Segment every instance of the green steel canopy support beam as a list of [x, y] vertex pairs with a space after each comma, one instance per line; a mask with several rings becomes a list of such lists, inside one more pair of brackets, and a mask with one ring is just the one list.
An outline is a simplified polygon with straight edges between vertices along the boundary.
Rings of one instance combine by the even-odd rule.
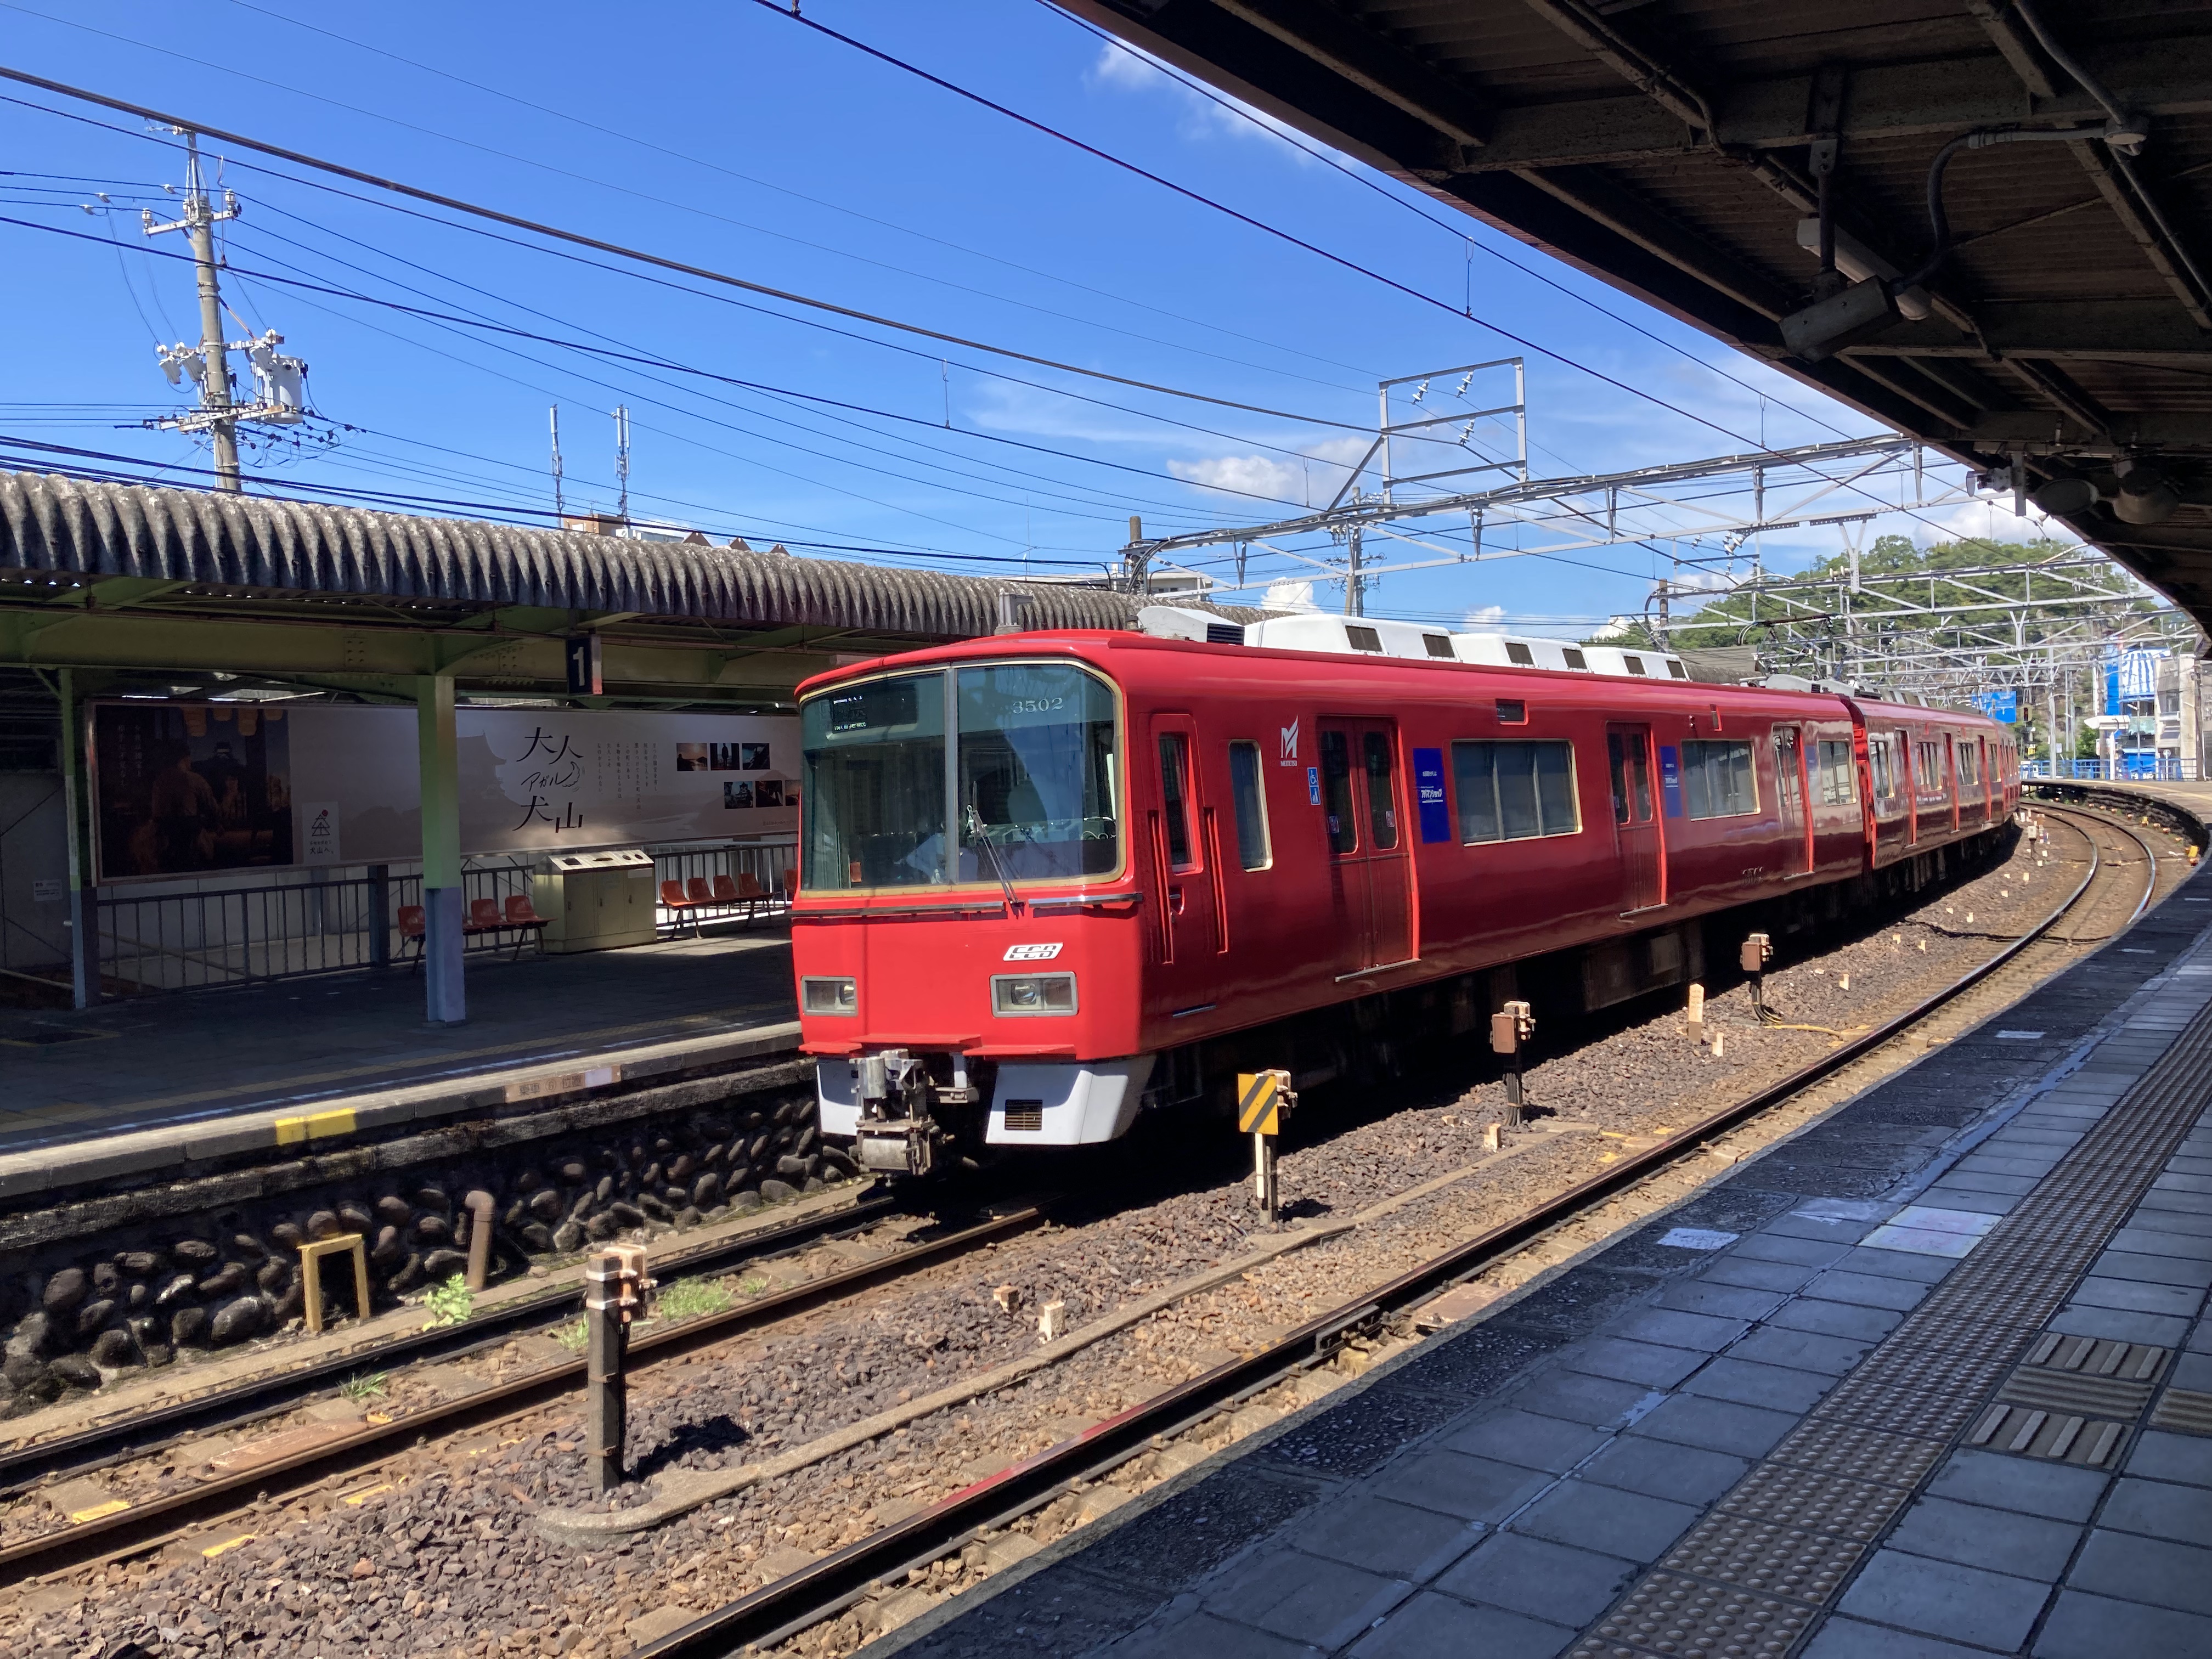
[[459, 830], [457, 732], [453, 680], [448, 674], [421, 677], [416, 682], [422, 859], [422, 881], [425, 928], [422, 946], [425, 972], [427, 1019], [434, 1025], [459, 1024], [467, 1018], [464, 975], [465, 910]]

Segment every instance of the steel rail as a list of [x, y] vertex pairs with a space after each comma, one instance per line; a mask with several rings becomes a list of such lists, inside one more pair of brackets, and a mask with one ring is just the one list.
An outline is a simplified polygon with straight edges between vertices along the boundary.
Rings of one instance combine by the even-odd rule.
[[2116, 831], [2133, 841], [2144, 852], [2148, 875], [2142, 892], [2126, 920], [2103, 936], [2083, 939], [2077, 935], [2058, 936], [2065, 943], [2102, 944], [2119, 936], [2138, 921], [2155, 896], [2159, 876], [2156, 848], [2133, 827], [2100, 813], [2097, 808], [2058, 806], [2045, 803], [2041, 810], [2067, 818], [2087, 817], [2104, 829]]
[[[337, 1437], [322, 1445], [0, 1549], [0, 1586], [134, 1550], [265, 1498], [377, 1463], [422, 1440], [459, 1433], [551, 1403], [581, 1388], [587, 1364], [579, 1358]], [[1025, 1231], [1046, 1218], [1041, 1205], [1025, 1205], [929, 1243], [726, 1310], [634, 1337], [629, 1351], [633, 1372], [957, 1257]]]
[[[232, 1428], [287, 1408], [363, 1372], [459, 1355], [537, 1328], [563, 1322], [582, 1310], [581, 1289], [564, 1285], [474, 1315], [463, 1324], [404, 1333], [298, 1369], [265, 1376], [124, 1420], [0, 1451], [0, 1499], [15, 1496], [47, 1475], [85, 1474], [152, 1451], [184, 1436]], [[671, 1278], [725, 1270], [747, 1261], [769, 1259], [861, 1229], [902, 1209], [891, 1197], [879, 1196], [697, 1249], [654, 1263], [655, 1268]]]
[[1325, 1360], [1353, 1333], [1407, 1310], [1512, 1252], [1815, 1084], [1921, 1022], [2014, 960], [2083, 901], [2105, 863], [2092, 836], [2089, 862], [2080, 884], [2038, 927], [1912, 1007], [1783, 1079], [1540, 1205], [1300, 1325], [1266, 1348], [1189, 1380], [790, 1574], [634, 1652], [629, 1659], [725, 1659], [773, 1645], [836, 1614], [883, 1584], [1140, 1454], [1152, 1444], [1294, 1373]]

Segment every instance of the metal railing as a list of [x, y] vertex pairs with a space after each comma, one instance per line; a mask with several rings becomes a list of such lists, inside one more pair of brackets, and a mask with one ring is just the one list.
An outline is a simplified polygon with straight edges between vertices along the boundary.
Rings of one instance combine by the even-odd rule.
[[[293, 880], [155, 892], [120, 886], [95, 890], [90, 907], [97, 929], [100, 980], [106, 995], [127, 995], [259, 983], [408, 963], [418, 949], [398, 926], [401, 909], [422, 903], [420, 867], [410, 865], [311, 872]], [[662, 881], [749, 874], [776, 899], [769, 912], [787, 908], [787, 873], [795, 866], [795, 842], [653, 848], [655, 886]], [[535, 861], [475, 861], [463, 872], [465, 902], [490, 900], [503, 913], [509, 896], [532, 894]], [[529, 936], [502, 931], [467, 934], [463, 947], [472, 957], [527, 948]], [[695, 915], [656, 905], [656, 923], [662, 933], [692, 926]], [[699, 918], [711, 924], [719, 918], [711, 908]]]
[[[772, 896], [772, 903], [741, 911], [733, 907], [721, 915], [740, 915], [749, 921], [757, 910], [773, 914], [787, 910], [796, 879], [796, 842], [781, 842], [702, 848], [653, 848], [657, 896], [659, 883], [671, 880], [686, 884], [694, 878], [705, 878], [711, 888], [714, 876], [750, 874], [765, 893]], [[674, 911], [663, 905], [656, 905], [656, 922], [664, 930], [693, 925], [694, 910]], [[716, 921], [719, 912], [711, 907], [699, 916], [702, 921]]]
[[2146, 755], [2127, 757], [2114, 763], [2100, 758], [2069, 758], [2054, 763], [2045, 759], [2027, 759], [2021, 763], [2023, 778], [2098, 781], [2183, 781], [2182, 762], [2177, 757], [2154, 757]]

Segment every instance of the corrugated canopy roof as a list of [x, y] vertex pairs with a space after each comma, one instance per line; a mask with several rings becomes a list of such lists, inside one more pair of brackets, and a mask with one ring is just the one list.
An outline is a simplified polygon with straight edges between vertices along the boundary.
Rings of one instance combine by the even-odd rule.
[[647, 542], [234, 495], [85, 482], [36, 474], [0, 473], [0, 575], [77, 578], [132, 578], [274, 599], [342, 596], [418, 602], [430, 611], [514, 606], [623, 614], [637, 618], [851, 630], [860, 635], [933, 640], [989, 634], [997, 624], [1000, 593], [1023, 595], [1027, 627], [1114, 629], [1134, 626], [1136, 599], [1099, 589], [955, 575], [682, 543]]
[[[2125, 524], [2100, 505], [2066, 516], [2075, 528], [2209, 623], [2212, 617], [2212, 6], [2203, 0], [2034, 0], [2056, 56], [2010, 0], [1061, 0], [1059, 3], [1237, 95], [1960, 458], [1993, 469], [2022, 458], [2032, 485], [2066, 474], [2116, 493], [2115, 459], [2148, 461], [2178, 487], [2182, 504], [2160, 524]], [[1834, 205], [1839, 228], [1898, 271], [1913, 270], [1932, 246], [1925, 198], [1931, 161], [1946, 142], [1972, 130], [2079, 129], [2081, 139], [1969, 149], [1950, 162], [1944, 194], [1957, 250], [1928, 285], [1933, 307], [1815, 364], [1786, 353], [1778, 320], [1808, 303], [1816, 261], [1798, 241], [1798, 222], [1815, 212], [1813, 142], [1835, 139]], [[2148, 143], [2130, 160], [2093, 136], [2107, 115], [2063, 58], [2148, 125]]]

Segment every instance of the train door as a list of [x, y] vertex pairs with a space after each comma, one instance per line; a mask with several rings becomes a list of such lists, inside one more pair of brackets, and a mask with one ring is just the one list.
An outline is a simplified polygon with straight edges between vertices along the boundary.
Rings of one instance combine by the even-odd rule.
[[1808, 778], [1802, 727], [1778, 725], [1772, 731], [1778, 813], [1784, 840], [1780, 873], [1789, 877], [1809, 872], [1813, 865], [1812, 829], [1808, 805]]
[[1902, 729], [1895, 734], [1895, 745], [1900, 765], [1900, 781], [1905, 805], [1905, 845], [1917, 846], [1920, 838], [1920, 793], [1923, 787], [1922, 757], [1917, 749], [1913, 732]]
[[1154, 715], [1151, 728], [1158, 775], [1155, 797], [1146, 814], [1155, 886], [1159, 895], [1155, 945], [1165, 969], [1159, 980], [1172, 1011], [1203, 1005], [1218, 970], [1221, 923], [1207, 867], [1214, 849], [1206, 842], [1206, 808], [1201, 798], [1195, 724], [1188, 714]]
[[1950, 828], [1954, 834], [1960, 830], [1963, 823], [1964, 786], [1960, 773], [1956, 739], [1953, 734], [1946, 733], [1942, 738], [1941, 751], [1947, 777], [1950, 804]]
[[1666, 902], [1662, 837], [1653, 775], [1650, 730], [1647, 725], [1608, 725], [1607, 740], [1617, 851], [1623, 873], [1623, 915], [1658, 908]]
[[1346, 975], [1413, 959], [1412, 875], [1394, 726], [1389, 722], [1324, 720], [1319, 724], [1321, 765], [1333, 888]]

